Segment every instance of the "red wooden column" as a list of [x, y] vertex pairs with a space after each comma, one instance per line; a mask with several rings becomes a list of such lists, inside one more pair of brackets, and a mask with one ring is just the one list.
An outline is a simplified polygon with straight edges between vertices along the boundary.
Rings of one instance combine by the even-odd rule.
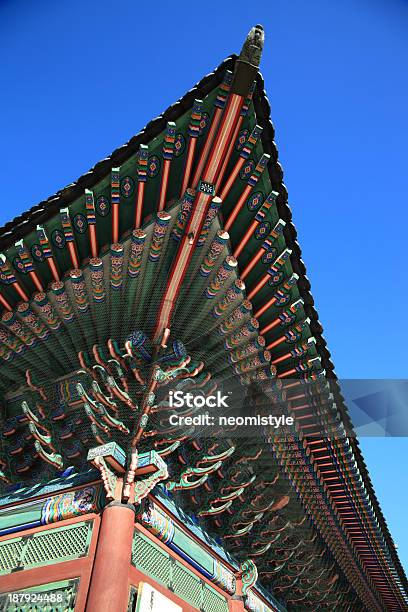
[[239, 579], [237, 579], [236, 586], [236, 592], [228, 601], [229, 608], [229, 612], [246, 612], [243, 599], [242, 592], [242, 581]]
[[128, 579], [134, 530], [135, 515], [133, 506], [115, 501], [107, 505], [103, 511], [100, 529], [86, 607], [86, 612], [95, 612], [113, 610], [117, 612], [125, 612], [128, 604]]
[[234, 595], [229, 601], [229, 612], [246, 612], [246, 609], [245, 609], [243, 600], [241, 596]]

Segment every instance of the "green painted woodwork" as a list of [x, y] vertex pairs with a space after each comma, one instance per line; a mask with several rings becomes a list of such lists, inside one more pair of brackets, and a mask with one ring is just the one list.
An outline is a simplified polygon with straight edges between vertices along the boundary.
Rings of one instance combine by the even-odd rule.
[[227, 612], [228, 608], [228, 604], [226, 600], [216, 591], [207, 584], [205, 584], [203, 588], [202, 601], [202, 609], [206, 612]]
[[172, 561], [170, 555], [144, 535], [137, 531], [135, 531], [132, 548], [132, 564], [138, 569], [155, 580], [167, 586], [171, 583], [172, 571]]
[[178, 547], [184, 552], [193, 558], [195, 562], [205, 569], [211, 574], [213, 573], [213, 559], [210, 554], [201, 547], [190, 537], [184, 532], [176, 526], [173, 538], [172, 543]]
[[132, 564], [139, 570], [147, 576], [169, 588], [178, 596], [185, 601], [203, 612], [228, 612], [228, 601], [214, 589], [186, 567], [173, 558], [167, 553], [143, 534], [136, 530], [134, 537], [132, 549]]
[[200, 609], [202, 603], [203, 585], [203, 581], [186, 567], [181, 564], [176, 560], [173, 565], [172, 582], [174, 593], [182, 599], [194, 607]]
[[21, 525], [33, 523], [40, 520], [42, 508], [44, 504], [44, 500], [32, 500], [18, 506], [5, 508], [0, 510], [0, 531], [6, 529]]
[[61, 527], [45, 530], [26, 536], [6, 540], [0, 543], [0, 575], [8, 573], [75, 559], [86, 556], [88, 552], [92, 534], [93, 521], [85, 521]]

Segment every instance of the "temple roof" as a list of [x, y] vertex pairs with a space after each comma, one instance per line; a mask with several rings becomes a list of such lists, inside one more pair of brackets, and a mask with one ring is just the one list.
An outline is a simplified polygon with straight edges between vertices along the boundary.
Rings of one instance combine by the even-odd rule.
[[[299, 609], [300, 602], [307, 602], [329, 607], [335, 604], [337, 609], [384, 609], [393, 610], [406, 609], [408, 584], [376, 496], [356, 439], [352, 432], [352, 425], [344, 402], [311, 293], [311, 288], [301, 256], [283, 177], [283, 173], [274, 141], [275, 132], [270, 118], [271, 110], [264, 89], [264, 80], [258, 72], [255, 77], [255, 86], [246, 96], [247, 109], [241, 123], [241, 129], [234, 135], [238, 139], [229, 153], [231, 157], [226, 160], [223, 178], [213, 196], [223, 192], [227, 195], [222, 202], [214, 204], [214, 213], [207, 225], [207, 233], [201, 235], [202, 256], [207, 252], [210, 262], [196, 253], [191, 269], [201, 272], [203, 278], [186, 288], [182, 283], [181, 295], [185, 300], [190, 299], [194, 306], [193, 310], [184, 304], [176, 303], [171, 335], [172, 341], [181, 340], [187, 347], [197, 370], [200, 363], [210, 362], [213, 376], [224, 372], [228, 353], [221, 351], [216, 334], [207, 323], [206, 344], [211, 350], [200, 347], [186, 328], [189, 316], [194, 318], [199, 326], [208, 320], [207, 302], [202, 306], [201, 296], [203, 288], [211, 299], [214, 293], [224, 298], [233, 285], [238, 287], [241, 276], [245, 275], [246, 292], [240, 289], [240, 297], [235, 305], [249, 311], [253, 308], [255, 321], [244, 317], [244, 322], [249, 328], [251, 342], [256, 338], [265, 338], [268, 355], [262, 357], [273, 366], [277, 378], [300, 381], [307, 380], [321, 385], [307, 409], [315, 409], [319, 400], [332, 416], [339, 412], [343, 429], [338, 443], [322, 442], [322, 447], [330, 449], [322, 455], [322, 450], [313, 451], [313, 444], [321, 442], [318, 435], [311, 439], [302, 429], [296, 443], [305, 450], [304, 463], [312, 462], [319, 474], [321, 493], [327, 502], [327, 512], [332, 512], [333, 528], [339, 530], [358, 569], [344, 560], [344, 553], [337, 549], [324, 528], [324, 519], [320, 522], [304, 487], [288, 466], [278, 469], [279, 463], [270, 466], [271, 478], [281, 469], [286, 475], [269, 489], [279, 492], [271, 499], [262, 489], [258, 491], [258, 496], [264, 495], [264, 502], [270, 500], [268, 512], [272, 512], [270, 531], [276, 535], [291, 522], [285, 546], [290, 550], [296, 550], [296, 535], [298, 527], [304, 525], [302, 536], [308, 544], [304, 544], [305, 549], [312, 550], [316, 565], [316, 576], [321, 572], [327, 572], [325, 591], [315, 592], [308, 581], [289, 579], [288, 561], [282, 552], [282, 569], [273, 565], [274, 553], [277, 558], [281, 553], [280, 549], [266, 544], [262, 533], [255, 524], [247, 534], [223, 525], [223, 543], [232, 554], [236, 556], [243, 547], [255, 553], [263, 585], [268, 588], [291, 609]], [[99, 289], [109, 295], [109, 282], [112, 288], [112, 261], [115, 255], [110, 244], [111, 221], [115, 196], [122, 211], [130, 201], [134, 202], [141, 182], [147, 184], [144, 199], [143, 222], [134, 229], [132, 235], [133, 212], [129, 207], [121, 215], [117, 239], [113, 240], [114, 245], [122, 245], [127, 264], [132, 245], [140, 238], [142, 229], [146, 236], [145, 252], [150, 241], [149, 260], [144, 259], [137, 271], [145, 285], [145, 290], [137, 289], [138, 293], [134, 293], [145, 307], [154, 299], [158, 302], [164, 291], [165, 282], [172, 276], [171, 262], [175, 260], [182, 247], [186, 225], [182, 210], [191, 215], [192, 202], [196, 194], [186, 195], [185, 189], [180, 190], [182, 179], [186, 177], [187, 158], [191, 150], [192, 168], [190, 179], [196, 170], [207, 139], [212, 127], [218, 108], [220, 118], [225, 110], [232, 75], [236, 75], [239, 56], [233, 55], [225, 60], [215, 71], [202, 79], [197, 85], [159, 117], [148, 124], [142, 131], [95, 166], [75, 182], [5, 225], [0, 231], [0, 250], [4, 252], [3, 269], [3, 285], [0, 289], [3, 299], [3, 306], [15, 315], [18, 306], [17, 327], [13, 315], [5, 313], [2, 318], [4, 367], [0, 366], [0, 377], [5, 376], [3, 386], [6, 419], [19, 417], [17, 405], [23, 399], [34, 402], [24, 414], [28, 421], [36, 423], [37, 404], [33, 394], [46, 387], [41, 368], [36, 372], [35, 360], [29, 354], [43, 355], [45, 368], [50, 366], [42, 351], [26, 338], [18, 326], [25, 311], [20, 301], [28, 303], [43, 325], [55, 336], [51, 320], [46, 318], [41, 309], [46, 299], [58, 310], [58, 317], [62, 322], [61, 329], [65, 330], [70, 319], [68, 315], [64, 316], [64, 306], [57, 298], [63, 294], [63, 280], [72, 312], [72, 319], [81, 321], [81, 302], [76, 299], [73, 282], [81, 275], [72, 275], [69, 271], [80, 269], [86, 278], [85, 290], [90, 316], [94, 322], [98, 315], [100, 307], [97, 293]], [[328, 454], [338, 472], [341, 461], [343, 466], [338, 486], [349, 496], [354, 495], [348, 514], [355, 511], [364, 538], [371, 543], [372, 554], [382, 573], [379, 579], [377, 569], [371, 573], [372, 564], [365, 565], [366, 553], [352, 537], [347, 521], [330, 491], [329, 478], [325, 478]], [[278, 321], [279, 316], [287, 316], [289, 306], [295, 305], [291, 313], [295, 316], [287, 333], [297, 334], [297, 341], [302, 340], [301, 345], [297, 344], [291, 356], [287, 357], [281, 350], [282, 327]], [[207, 502], [204, 494], [187, 493], [191, 497], [185, 502], [186, 493], [181, 487], [174, 487], [172, 493], [177, 501], [193, 514], [198, 510], [202, 511]], [[74, 362], [78, 353], [82, 354], [81, 366], [86, 371], [96, 352], [85, 350], [71, 332], [67, 332], [68, 361]], [[105, 338], [102, 331], [98, 326], [95, 346], [101, 346], [116, 334], [119, 348], [123, 345], [132, 330], [111, 319], [109, 333]], [[45, 440], [53, 426], [36, 433], [36, 462], [43, 457], [48, 469], [52, 462], [50, 450], [56, 446], [55, 442], [47, 447]], [[248, 441], [235, 451], [235, 456], [240, 456], [252, 474], [257, 472], [250, 465], [259, 465], [253, 441]], [[192, 451], [186, 440], [180, 445], [189, 449], [184, 453], [179, 453], [180, 461], [193, 461], [192, 465], [198, 465], [196, 454], [207, 446], [198, 442]], [[154, 336], [154, 323], [140, 311], [136, 311], [136, 329], [142, 328], [149, 338]], [[261, 243], [263, 239], [271, 241], [263, 247], [266, 265], [275, 266], [272, 271], [276, 278], [276, 285], [264, 281], [266, 269], [261, 266]], [[27, 372], [26, 381], [22, 375], [20, 384], [11, 390], [5, 367], [16, 368], [16, 374]], [[221, 528], [218, 519], [206, 518], [205, 511], [200, 521], [213, 536], [217, 536]], [[93, 265], [105, 268], [104, 287], [97, 289], [92, 277]], [[58, 384], [76, 370], [72, 365], [61, 363], [56, 369]], [[216, 253], [222, 255], [224, 263], [219, 267], [219, 260], [211, 259], [211, 250], [217, 239], [219, 235], [219, 249]], [[259, 473], [268, 469], [268, 461], [272, 463], [272, 459], [264, 454], [258, 469]], [[92, 246], [90, 228], [93, 223], [99, 243], [103, 248]], [[274, 304], [268, 306], [270, 297], [275, 296], [277, 291], [283, 306], [278, 310]], [[122, 421], [131, 430], [132, 415], [123, 408]], [[286, 452], [279, 448], [279, 444], [272, 444], [272, 450], [279, 462]], [[300, 554], [297, 564], [291, 569], [295, 573], [308, 566]], [[228, 304], [220, 319], [224, 328], [232, 311]], [[146, 178], [146, 167], [142, 165], [144, 146], [150, 147], [146, 160], [149, 165]], [[122, 261], [119, 265], [121, 277], [116, 280], [120, 287], [128, 287], [122, 277], [124, 266]], [[241, 158], [243, 162], [227, 190], [228, 176], [232, 176]], [[182, 476], [181, 467], [172, 465], [174, 470], [173, 481]], [[157, 268], [156, 287], [152, 281], [155, 272], [152, 267], [158, 260], [161, 266]], [[52, 467], [59, 470], [65, 463], [63, 455], [57, 463]], [[20, 452], [19, 443], [26, 449], [28, 445], [20, 440], [15, 448], [17, 457]], [[238, 378], [246, 380], [246, 371], [235, 371]], [[38, 449], [39, 439], [43, 441], [43, 447], [47, 449], [43, 454]], [[254, 371], [264, 372], [265, 366], [258, 363]], [[92, 206], [87, 208], [88, 194], [92, 194]], [[248, 230], [256, 220], [257, 225], [252, 235]], [[167, 184], [164, 171], [165, 166], [170, 169]], [[115, 296], [106, 298], [109, 304], [115, 304]], [[212, 481], [210, 487], [218, 491], [220, 486]], [[318, 559], [321, 551], [326, 551], [322, 563]], [[13, 340], [21, 342], [22, 348], [12, 343], [9, 334]], [[100, 363], [105, 363], [102, 348], [99, 348], [101, 357]], [[227, 238], [221, 237], [226, 228], [230, 231]], [[71, 405], [78, 406], [80, 400], [75, 397]], [[242, 495], [240, 504], [246, 504], [244, 492]], [[79, 323], [79, 327], [89, 331], [84, 323]], [[214, 129], [214, 135], [221, 129], [219, 124]], [[242, 156], [246, 146], [249, 151], [248, 155]], [[118, 363], [124, 356], [118, 351]], [[224, 449], [225, 457], [228, 462], [228, 450]], [[293, 324], [301, 326], [293, 332]], [[211, 450], [206, 449], [207, 462]], [[227, 520], [225, 512], [222, 516], [223, 523]], [[49, 260], [55, 262], [54, 272]], [[27, 457], [28, 467], [34, 465]], [[196, 187], [187, 181], [186, 187]], [[57, 342], [51, 352], [60, 347]], [[360, 571], [362, 578], [353, 576]], [[55, 393], [47, 388], [45, 394]], [[268, 549], [275, 552], [268, 557]], [[59, 458], [63, 452], [57, 448]], [[164, 208], [159, 208], [162, 198]], [[234, 356], [241, 363], [246, 361]], [[233, 524], [233, 516], [227, 518]], [[158, 204], [159, 216], [155, 215]], [[135, 359], [136, 369], [140, 363]], [[256, 259], [256, 264], [252, 265], [251, 261]], [[211, 270], [204, 267], [211, 264]], [[37, 333], [32, 326], [31, 333]], [[25, 468], [19, 474], [26, 474]], [[252, 344], [241, 345], [249, 348]], [[260, 554], [265, 547], [265, 555]], [[107, 271], [110, 265], [111, 276]], [[259, 346], [265, 348], [265, 342]], [[272, 569], [268, 572], [268, 563]], [[274, 256], [266, 257], [273, 252]], [[250, 302], [249, 306], [241, 306]]]

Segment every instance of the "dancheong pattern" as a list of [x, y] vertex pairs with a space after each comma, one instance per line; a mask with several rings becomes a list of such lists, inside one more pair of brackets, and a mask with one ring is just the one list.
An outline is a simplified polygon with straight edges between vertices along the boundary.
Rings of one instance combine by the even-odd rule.
[[[206, 612], [227, 612], [230, 597], [254, 612], [319, 610], [329, 612], [398, 612], [408, 609], [408, 585], [357, 444], [309, 289], [269, 118], [270, 109], [258, 71], [264, 35], [261, 26], [253, 27], [239, 57], [234, 55], [140, 133], [73, 184], [3, 228], [0, 261], [0, 390], [1, 394], [0, 495], [0, 586], [34, 568], [49, 583], [48, 571], [81, 558], [81, 567], [98, 559], [99, 541], [88, 556], [94, 527], [111, 514], [105, 507], [136, 503], [137, 519], [128, 549], [133, 565], [196, 609]], [[171, 423], [170, 391], [228, 398], [230, 411], [243, 405], [242, 414], [284, 419], [282, 426], [241, 427], [215, 422], [209, 436], [202, 425]], [[197, 406], [176, 408], [177, 417], [201, 416]], [[107, 533], [112, 556], [121, 552], [115, 534]], [[89, 599], [97, 574], [89, 568]], [[129, 596], [128, 567], [124, 569], [124, 592]], [[104, 597], [107, 580], [97, 588]], [[83, 573], [77, 597], [82, 597]]]

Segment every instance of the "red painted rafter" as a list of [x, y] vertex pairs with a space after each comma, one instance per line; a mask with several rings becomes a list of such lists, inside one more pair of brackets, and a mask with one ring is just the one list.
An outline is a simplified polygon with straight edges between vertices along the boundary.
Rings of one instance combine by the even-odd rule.
[[157, 209], [159, 213], [165, 209], [171, 162], [172, 162], [174, 151], [174, 147], [176, 131], [176, 126], [174, 122], [168, 122], [165, 133], [162, 153], [164, 162], [162, 171], [158, 205]]

